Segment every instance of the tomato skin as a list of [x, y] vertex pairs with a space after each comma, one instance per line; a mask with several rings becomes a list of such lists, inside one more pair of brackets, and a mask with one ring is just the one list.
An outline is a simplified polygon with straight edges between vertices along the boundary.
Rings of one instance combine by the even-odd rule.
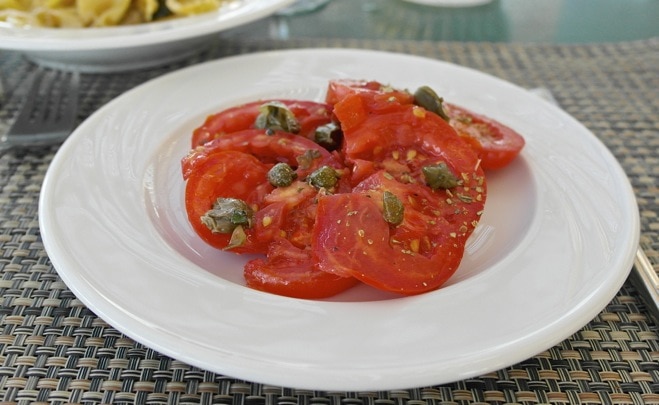
[[301, 129], [299, 135], [312, 140], [317, 127], [332, 122], [332, 110], [329, 105], [312, 101], [290, 100], [261, 100], [230, 108], [208, 116], [203, 124], [194, 130], [191, 143], [193, 148], [200, 146], [214, 139], [227, 134], [254, 128], [254, 123], [259, 113], [260, 106], [270, 101], [278, 101], [283, 103], [294, 113], [300, 124]]
[[450, 123], [458, 131], [459, 135], [466, 139], [478, 153], [485, 169], [499, 169], [508, 165], [518, 155], [525, 144], [524, 138], [518, 133], [512, 129], [491, 118], [471, 111], [465, 108], [445, 102], [444, 108], [447, 115], [451, 118]]
[[267, 259], [257, 259], [249, 261], [246, 265], [244, 275], [248, 287], [267, 292], [290, 297], [308, 299], [316, 299], [330, 297], [355, 286], [359, 282], [351, 277], [344, 277], [335, 275], [315, 269], [313, 265], [313, 260], [309, 251], [294, 246], [284, 239], [278, 239], [270, 245]]

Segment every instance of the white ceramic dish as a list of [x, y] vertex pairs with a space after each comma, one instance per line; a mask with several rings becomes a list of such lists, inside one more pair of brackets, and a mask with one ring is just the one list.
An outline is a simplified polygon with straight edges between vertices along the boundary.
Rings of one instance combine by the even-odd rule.
[[291, 4], [294, 0], [230, 0], [217, 11], [195, 16], [137, 25], [113, 27], [73, 29], [23, 28], [0, 24], [0, 49], [19, 51], [32, 60], [42, 65], [60, 69], [96, 73], [114, 72], [155, 66], [181, 59], [199, 51], [212, 42], [217, 33], [244, 24], [263, 18]]
[[[161, 77], [129, 91], [103, 107], [78, 127], [57, 153], [43, 184], [39, 214], [44, 245], [61, 278], [90, 309], [125, 334], [168, 355], [212, 371], [249, 380], [292, 387], [333, 390], [381, 390], [438, 384], [486, 373], [528, 358], [563, 340], [592, 319], [615, 296], [631, 267], [639, 236], [639, 219], [633, 191], [618, 163], [592, 133], [560, 109], [514, 85], [479, 72], [443, 62], [408, 55], [352, 50], [310, 50], [253, 54], [202, 64]], [[340, 77], [373, 79], [412, 89], [428, 83], [447, 99], [499, 119], [524, 134], [528, 143], [518, 160], [506, 169], [488, 175], [489, 194], [483, 219], [468, 244], [466, 257], [454, 277], [441, 290], [414, 297], [393, 297], [361, 286], [328, 301], [309, 301], [281, 297], [244, 288], [242, 268], [245, 258], [209, 248], [195, 236], [185, 218], [179, 161], [187, 152], [191, 132], [208, 114], [239, 103], [267, 97], [280, 97], [322, 100], [328, 79]]]

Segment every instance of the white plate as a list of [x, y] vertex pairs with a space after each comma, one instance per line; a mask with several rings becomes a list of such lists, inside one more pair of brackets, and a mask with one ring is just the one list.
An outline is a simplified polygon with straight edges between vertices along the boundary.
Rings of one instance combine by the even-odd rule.
[[[238, 378], [291, 387], [333, 390], [379, 390], [432, 385], [476, 376], [526, 359], [556, 344], [590, 321], [614, 296], [630, 271], [639, 235], [638, 211], [630, 184], [615, 159], [595, 136], [563, 111], [520, 88], [486, 74], [439, 61], [399, 54], [352, 50], [292, 50], [233, 57], [188, 68], [154, 80], [124, 94], [97, 111], [76, 130], [57, 153], [43, 184], [39, 212], [43, 241], [54, 266], [68, 286], [96, 314], [127, 335], [156, 350], [199, 367]], [[179, 160], [187, 153], [191, 132], [208, 114], [242, 102], [271, 97], [322, 100], [328, 79], [340, 77], [373, 79], [412, 89], [427, 83], [451, 101], [491, 115], [523, 133], [528, 143], [517, 161], [504, 170], [488, 174], [489, 196], [482, 222], [470, 240], [463, 263], [444, 289], [418, 296], [402, 298], [359, 287], [328, 301], [297, 300], [263, 293], [244, 287], [242, 276], [244, 258], [209, 248], [195, 236], [185, 217]]]
[[62, 69], [98, 73], [121, 71], [155, 66], [184, 58], [210, 44], [218, 32], [239, 26], [265, 17], [291, 4], [294, 0], [230, 0], [217, 11], [194, 16], [144, 24], [126, 26], [76, 29], [29, 28], [15, 27], [0, 23], [0, 49], [20, 51], [35, 62], [45, 66]]

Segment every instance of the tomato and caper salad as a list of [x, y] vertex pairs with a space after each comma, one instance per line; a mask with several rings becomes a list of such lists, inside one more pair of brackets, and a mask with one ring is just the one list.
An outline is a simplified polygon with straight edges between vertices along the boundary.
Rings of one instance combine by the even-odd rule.
[[284, 296], [311, 299], [329, 297], [362, 283], [390, 292], [409, 296], [437, 289], [456, 271], [463, 257], [465, 245], [483, 213], [487, 192], [484, 170], [504, 167], [518, 155], [525, 142], [517, 132], [490, 118], [446, 102], [426, 85], [412, 93], [373, 81], [339, 79], [330, 81], [324, 102], [283, 99], [261, 100], [227, 109], [211, 115], [192, 134], [192, 150], [182, 160], [182, 174], [186, 181], [185, 202], [188, 218], [195, 232], [209, 245], [228, 252], [260, 254], [245, 264], [244, 275], [248, 287]]

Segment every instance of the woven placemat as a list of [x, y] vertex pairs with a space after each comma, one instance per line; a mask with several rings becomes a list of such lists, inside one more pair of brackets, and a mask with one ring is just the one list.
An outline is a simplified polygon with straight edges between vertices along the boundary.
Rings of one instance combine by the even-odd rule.
[[[382, 392], [319, 392], [259, 384], [205, 371], [163, 355], [124, 336], [88, 310], [60, 280], [43, 249], [38, 228], [37, 207], [41, 182], [58, 146], [38, 151], [15, 151], [0, 158], [0, 290], [3, 300], [0, 309], [0, 404], [95, 404], [99, 403], [192, 404], [406, 404], [529, 403], [659, 404], [659, 330], [633, 285], [628, 281], [598, 316], [563, 342], [525, 361], [479, 377], [443, 385]], [[611, 150], [625, 169], [636, 192], [641, 214], [641, 243], [655, 269], [659, 268], [659, 189], [656, 185], [659, 171], [659, 39], [612, 44], [576, 45], [411, 42], [407, 41], [325, 40], [312, 39], [289, 41], [228, 39], [188, 60], [165, 67], [122, 74], [83, 75], [79, 121], [116, 96], [141, 83], [181, 67], [230, 55], [274, 49], [313, 47], [368, 48], [421, 55], [475, 68], [525, 87], [544, 86], [552, 90], [562, 107], [593, 131]], [[0, 99], [0, 134], [6, 130], [20, 105], [20, 97], [35, 66], [14, 53], [0, 53], [3, 95]]]

